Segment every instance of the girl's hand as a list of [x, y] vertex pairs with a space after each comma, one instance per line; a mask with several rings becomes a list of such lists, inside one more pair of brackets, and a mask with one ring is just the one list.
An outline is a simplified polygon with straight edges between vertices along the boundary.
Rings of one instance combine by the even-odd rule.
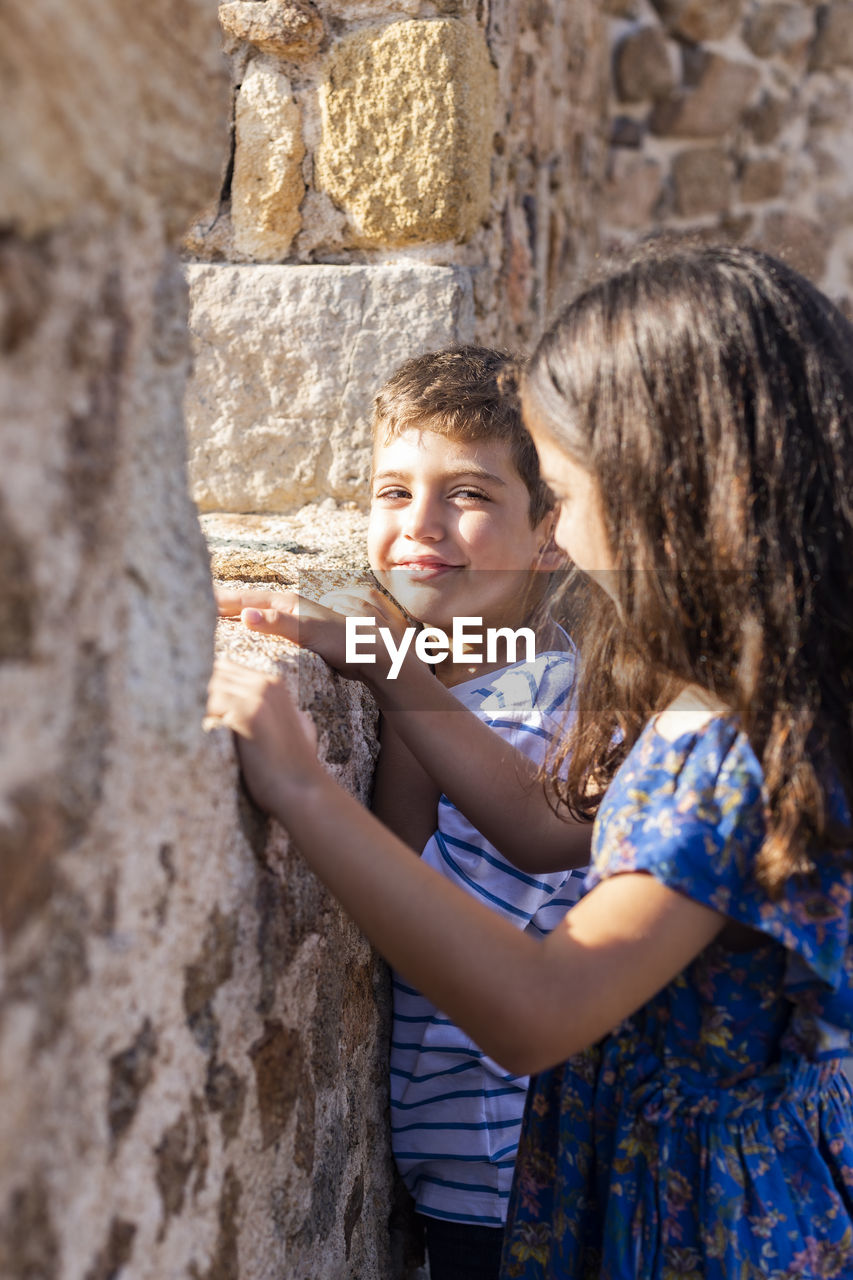
[[311, 716], [297, 708], [284, 682], [259, 671], [246, 668], [224, 658], [215, 662], [208, 692], [208, 714], [230, 728], [235, 735], [242, 772], [252, 797], [262, 809], [287, 824], [288, 814], [307, 788], [324, 776], [317, 757], [317, 735]]
[[323, 600], [334, 604], [333, 608], [306, 599], [293, 592], [272, 592], [253, 590], [237, 591], [215, 588], [220, 617], [239, 617], [247, 628], [266, 634], [280, 636], [316, 653], [346, 678], [368, 681], [385, 678], [390, 668], [390, 657], [387, 647], [378, 635], [371, 645], [369, 633], [362, 631], [363, 648], [375, 655], [375, 663], [347, 662], [345, 616], [375, 618], [377, 627], [388, 627], [397, 642], [408, 624], [404, 614], [386, 597], [376, 589], [354, 587], [328, 594]]

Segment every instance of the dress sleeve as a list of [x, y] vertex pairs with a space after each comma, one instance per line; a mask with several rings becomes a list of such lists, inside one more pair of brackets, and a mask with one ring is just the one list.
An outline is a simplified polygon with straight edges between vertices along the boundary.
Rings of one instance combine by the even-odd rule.
[[747, 739], [730, 720], [714, 720], [700, 733], [670, 742], [647, 728], [626, 760], [602, 804], [593, 840], [593, 867], [587, 879], [588, 890], [605, 877], [628, 871], [647, 872], [677, 891], [773, 939], [789, 951], [789, 986], [819, 984], [839, 993], [847, 990], [853, 877], [826, 858], [812, 879], [790, 879], [779, 899], [771, 899], [756, 879], [755, 863], [766, 833], [762, 769]]

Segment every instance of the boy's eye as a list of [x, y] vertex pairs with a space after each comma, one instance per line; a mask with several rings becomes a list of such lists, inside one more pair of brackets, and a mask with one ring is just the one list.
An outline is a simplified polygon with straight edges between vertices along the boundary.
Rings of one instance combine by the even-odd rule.
[[482, 490], [466, 486], [453, 491], [451, 497], [456, 498], [461, 498], [467, 501], [491, 501], [490, 496]]
[[403, 500], [407, 499], [411, 496], [409, 491], [405, 488], [401, 486], [386, 486], [374, 493], [374, 500]]

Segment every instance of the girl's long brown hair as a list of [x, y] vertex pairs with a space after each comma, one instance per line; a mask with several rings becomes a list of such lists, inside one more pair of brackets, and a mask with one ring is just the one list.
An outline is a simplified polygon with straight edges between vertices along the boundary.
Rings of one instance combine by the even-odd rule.
[[580, 673], [574, 720], [559, 755], [569, 758], [566, 782], [556, 792], [574, 813], [589, 814], [644, 724], [683, 684], [699, 685], [732, 708], [764, 768], [768, 831], [757, 872], [770, 892], [778, 892], [789, 876], [812, 869], [816, 850], [850, 844], [850, 830], [839, 830], [826, 809], [829, 780], [840, 784], [853, 809], [853, 327], [819, 291], [784, 264], [751, 249], [707, 248], [648, 252], [628, 268], [588, 289], [565, 310], [538, 345], [523, 378], [522, 399], [531, 421], [597, 477], [604, 499], [607, 532], [614, 552], [617, 608], [599, 587], [588, 584], [580, 640]]

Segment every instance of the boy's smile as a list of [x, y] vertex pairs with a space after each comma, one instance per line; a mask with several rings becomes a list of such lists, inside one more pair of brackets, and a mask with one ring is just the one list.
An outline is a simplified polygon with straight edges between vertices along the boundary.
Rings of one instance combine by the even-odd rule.
[[368, 560], [382, 583], [413, 618], [449, 631], [454, 616], [482, 617], [484, 626], [521, 626], [539, 598], [529, 573], [540, 565], [552, 522], [550, 515], [533, 527], [530, 521], [530, 494], [513, 461], [509, 445], [501, 440], [458, 441], [425, 429], [411, 428], [375, 448], [368, 541]]
[[436, 557], [420, 557], [412, 556], [396, 563], [393, 567], [400, 569], [405, 569], [423, 579], [436, 577], [451, 570], [463, 567], [461, 564], [451, 563]]

